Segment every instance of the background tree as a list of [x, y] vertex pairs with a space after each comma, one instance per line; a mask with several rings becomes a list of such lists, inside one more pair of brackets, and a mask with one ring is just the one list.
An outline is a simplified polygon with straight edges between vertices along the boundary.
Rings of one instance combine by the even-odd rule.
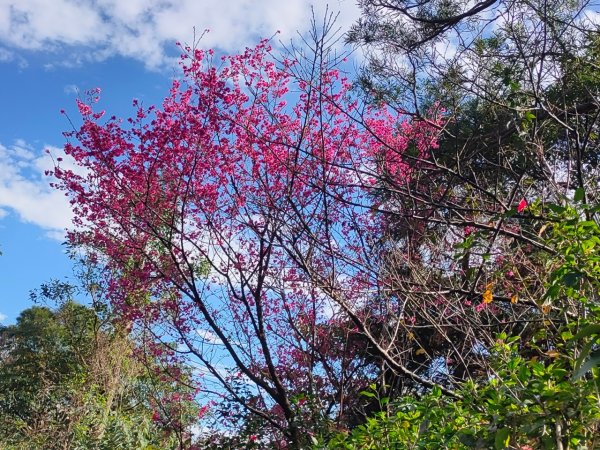
[[420, 448], [460, 449], [475, 448], [514, 449], [573, 449], [597, 447], [600, 424], [599, 380], [600, 308], [597, 302], [600, 259], [597, 251], [591, 251], [600, 241], [600, 227], [595, 222], [586, 220], [586, 212], [599, 209], [582, 203], [583, 197], [580, 193], [573, 204], [565, 208], [552, 205], [553, 228], [545, 237], [557, 250], [548, 267], [553, 267], [546, 284], [544, 298], [554, 305], [577, 304], [586, 314], [562, 322], [547, 320], [530, 336], [510, 336], [505, 333], [496, 334], [496, 343], [489, 348], [489, 369], [494, 376], [462, 383], [459, 399], [446, 397], [437, 389], [392, 400], [379, 397], [376, 385], [363, 394], [377, 401], [381, 409], [350, 432], [323, 439], [321, 448], [367, 449]]
[[[360, 80], [366, 98], [375, 103], [382, 101], [418, 118], [434, 105], [443, 105], [445, 119], [437, 149], [427, 161], [412, 157], [419, 170], [404, 184], [385, 178], [380, 186], [380, 213], [387, 218], [389, 241], [384, 247], [389, 263], [386, 270], [394, 280], [394, 291], [406, 307], [404, 313], [415, 322], [406, 332], [415, 341], [398, 340], [399, 351], [409, 354], [418, 371], [428, 372], [437, 364], [446, 383], [490, 376], [487, 351], [500, 331], [529, 340], [547, 319], [565, 322], [565, 310], [576, 316], [582, 305], [566, 299], [550, 300], [546, 293], [550, 263], [557, 250], [544, 236], [555, 219], [547, 205], [569, 205], [577, 189], [585, 202], [597, 203], [599, 86], [598, 81], [598, 25], [591, 21], [598, 7], [594, 2], [514, 1], [451, 2], [373, 1], [362, 1], [363, 16], [348, 34], [348, 40], [366, 49], [369, 61]], [[524, 344], [523, 354], [537, 355]], [[548, 350], [555, 344], [548, 340]]]
[[[162, 381], [134, 356], [135, 344], [123, 330], [110, 327], [94, 309], [66, 300], [54, 310], [44, 306], [35, 306], [22, 312], [15, 325], [0, 328], [0, 444], [4, 448], [58, 449], [93, 448], [121, 449], [190, 448], [190, 424], [195, 422], [188, 399], [188, 416], [176, 415], [164, 420], [164, 400], [176, 392], [185, 395], [179, 386], [175, 389], [171, 382]], [[42, 287], [35, 298], [52, 297], [70, 298], [74, 291], [73, 287], [61, 282], [53, 282]]]

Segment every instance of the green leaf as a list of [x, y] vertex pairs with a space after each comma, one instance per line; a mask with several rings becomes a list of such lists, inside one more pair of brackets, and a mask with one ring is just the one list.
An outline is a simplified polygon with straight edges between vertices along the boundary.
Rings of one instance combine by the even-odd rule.
[[585, 252], [585, 251], [590, 250], [594, 248], [596, 244], [596, 241], [593, 239], [587, 239], [581, 243], [582, 250]]
[[560, 286], [557, 284], [552, 284], [548, 289], [543, 298], [548, 299], [553, 299], [557, 297], [559, 295], [560, 291]]
[[581, 274], [577, 272], [569, 272], [565, 274], [564, 274], [562, 278], [562, 280], [566, 286], [571, 287], [576, 287], [581, 277]]
[[566, 341], [574, 338], [571, 332], [567, 330], [568, 331], [564, 331], [560, 334], [562, 339]]
[[563, 207], [555, 204], [547, 204], [547, 207], [552, 211], [555, 213], [560, 214], [564, 213], [566, 210], [567, 209]]
[[577, 203], [583, 201], [585, 192], [583, 188], [581, 187], [579, 187], [575, 192], [574, 197], [574, 201]]
[[360, 395], [367, 397], [369, 397], [371, 398], [376, 396], [375, 393], [374, 393], [370, 391], [362, 391], [361, 390]]
[[590, 370], [598, 365], [600, 365], [600, 354], [597, 354], [593, 356], [583, 364], [575, 374], [573, 378], [577, 380], [587, 373]]
[[498, 450], [502, 450], [506, 449], [509, 445], [510, 439], [510, 433], [509, 429], [505, 428], [504, 428], [497, 430], [495, 438], [495, 449]]
[[[583, 347], [581, 351], [579, 356], [575, 362], [574, 366], [574, 370], [578, 373], [584, 361], [589, 355], [594, 344], [594, 341], [588, 341]], [[572, 377], [576, 379], [576, 374]]]
[[575, 340], [579, 340], [579, 339], [593, 335], [600, 335], [600, 324], [592, 324], [585, 327], [576, 334], [573, 338]]
[[535, 361], [531, 363], [531, 368], [534, 375], [534, 376], [538, 377], [542, 377], [545, 373], [545, 366], [542, 364], [536, 361]]
[[518, 376], [518, 377], [520, 381], [525, 381], [529, 379], [531, 374], [529, 369], [527, 366], [523, 365], [521, 365], [519, 369]]

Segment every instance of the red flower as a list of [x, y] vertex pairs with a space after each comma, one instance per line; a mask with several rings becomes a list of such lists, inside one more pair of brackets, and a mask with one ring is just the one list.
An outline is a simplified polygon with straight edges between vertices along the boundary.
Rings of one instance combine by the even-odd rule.
[[525, 209], [528, 205], [527, 201], [524, 199], [522, 199], [518, 205], [517, 208], [517, 212], [520, 213]]

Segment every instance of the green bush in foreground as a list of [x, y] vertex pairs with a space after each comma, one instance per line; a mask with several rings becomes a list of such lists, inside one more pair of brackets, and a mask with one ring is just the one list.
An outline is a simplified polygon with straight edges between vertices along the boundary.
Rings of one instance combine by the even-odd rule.
[[[585, 205], [582, 193], [577, 191], [571, 206], [546, 205], [544, 212], [541, 205], [531, 205], [531, 215], [547, 213], [552, 224], [543, 230], [548, 242], [557, 252], [545, 262], [548, 273], [545, 296], [539, 300], [539, 318], [535, 332], [526, 334], [527, 342], [519, 336], [508, 336], [501, 332], [489, 355], [493, 371], [491, 376], [465, 383], [456, 398], [444, 396], [438, 388], [417, 396], [408, 396], [389, 404], [387, 398], [379, 398], [383, 411], [366, 419], [365, 423], [348, 432], [340, 433], [317, 447], [333, 449], [464, 449], [469, 448], [492, 449], [600, 449], [600, 308], [597, 303], [600, 281], [600, 228], [594, 218], [600, 208]], [[367, 391], [363, 395], [376, 396], [375, 392]]]
[[[600, 398], [598, 394], [598, 368], [593, 368], [591, 372], [577, 380], [573, 379], [574, 360], [561, 355], [544, 361], [523, 359], [518, 353], [518, 337], [507, 340], [500, 339], [492, 356], [501, 363], [496, 376], [482, 386], [467, 382], [461, 393], [462, 399], [445, 398], [437, 388], [420, 398], [408, 397], [388, 406], [387, 410], [367, 419], [366, 423], [347, 433], [336, 436], [322, 448], [341, 449], [460, 449], [465, 448], [522, 449], [535, 448], [554, 449], [559, 448], [592, 449], [599, 445]], [[571, 335], [564, 331], [566, 347], [572, 342]]]

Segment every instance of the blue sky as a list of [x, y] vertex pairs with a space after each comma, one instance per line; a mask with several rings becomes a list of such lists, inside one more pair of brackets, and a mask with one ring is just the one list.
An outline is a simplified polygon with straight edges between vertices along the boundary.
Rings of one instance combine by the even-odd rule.
[[[51, 0], [0, 0], [0, 252], [0, 323], [13, 323], [20, 311], [30, 306], [29, 291], [51, 279], [71, 276], [71, 264], [64, 252], [64, 229], [70, 226], [71, 216], [67, 198], [50, 188], [43, 172], [52, 167], [52, 158], [44, 150], [55, 156], [60, 154], [64, 139], [62, 135], [70, 126], [61, 109], [76, 121], [75, 99], [87, 89], [102, 88], [101, 106], [109, 115], [126, 116], [131, 113], [131, 102], [136, 97], [147, 105], [159, 104], [167, 93], [173, 76], [177, 74], [177, 41], [189, 43], [206, 28], [211, 31], [202, 38], [200, 46], [233, 54], [263, 37], [270, 37], [278, 30], [284, 43], [309, 27], [311, 12], [309, 0]], [[345, 30], [358, 15], [355, 0], [334, 0], [329, 2], [329, 10], [340, 10], [338, 25]], [[326, 0], [313, 0], [317, 14], [325, 9]]]

